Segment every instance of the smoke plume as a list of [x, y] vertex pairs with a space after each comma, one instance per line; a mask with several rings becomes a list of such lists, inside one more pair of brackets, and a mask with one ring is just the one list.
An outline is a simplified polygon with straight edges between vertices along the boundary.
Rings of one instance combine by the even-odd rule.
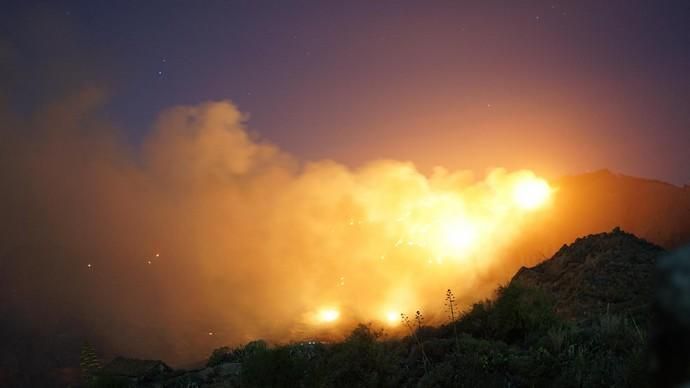
[[164, 111], [140, 147], [134, 147], [97, 114], [103, 95], [89, 89], [48, 106], [26, 119], [5, 113], [0, 171], [3, 187], [0, 198], [4, 309], [40, 326], [70, 324], [99, 339], [108, 352], [181, 361], [204, 357], [214, 347], [261, 338], [282, 342], [307, 338], [329, 338], [346, 332], [356, 322], [372, 322], [395, 331], [400, 313], [424, 312], [430, 322], [442, 322], [444, 291], [451, 287], [464, 305], [486, 296], [521, 265], [503, 253], [539, 210], [515, 201], [516, 187], [522, 182], [543, 182], [528, 171], [507, 172], [496, 168], [478, 180], [468, 171], [449, 171], [439, 166], [428, 176], [417, 171], [412, 163], [377, 159], [355, 170], [331, 160], [303, 162], [247, 131], [245, 115], [228, 100], [177, 107]]

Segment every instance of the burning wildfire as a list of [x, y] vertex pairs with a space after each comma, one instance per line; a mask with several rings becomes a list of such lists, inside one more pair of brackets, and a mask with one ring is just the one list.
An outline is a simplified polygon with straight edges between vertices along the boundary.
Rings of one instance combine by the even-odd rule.
[[515, 188], [514, 193], [515, 202], [521, 207], [528, 210], [534, 209], [544, 204], [544, 203], [548, 198], [551, 192], [551, 190], [547, 182], [541, 179], [525, 179], [524, 181], [518, 182]]
[[[389, 328], [400, 328], [400, 315], [423, 311], [427, 323], [444, 320], [443, 296], [450, 287], [463, 305], [486, 297], [520, 265], [506, 250], [536, 213], [547, 211], [554, 191], [547, 182], [530, 171], [493, 170], [478, 178], [468, 171], [452, 171], [439, 167], [425, 176], [411, 163], [389, 160], [376, 160], [354, 169], [329, 160], [303, 163], [274, 146], [251, 137], [244, 128], [243, 115], [229, 102], [174, 108], [164, 113], [138, 155], [108, 138], [84, 137], [99, 131], [75, 130], [63, 132], [45, 131], [46, 141], [38, 145], [27, 142], [26, 160], [14, 161], [12, 173], [36, 185], [14, 185], [50, 194], [51, 207], [39, 202], [8, 206], [9, 211], [34, 207], [43, 218], [37, 224], [57, 226], [45, 234], [72, 250], [59, 267], [68, 272], [76, 295], [89, 294], [89, 306], [72, 315], [93, 314], [93, 319], [116, 320], [123, 327], [139, 326], [141, 316], [151, 317], [147, 325], [166, 328], [171, 345], [179, 343], [180, 353], [189, 354], [189, 345], [178, 341], [193, 332], [222, 344], [236, 344], [260, 338], [276, 341], [300, 340], [325, 331], [335, 335], [344, 334], [357, 322], [373, 322]], [[193, 346], [206, 354], [209, 344], [201, 340]], [[26, 195], [12, 197], [28, 201], [40, 196]], [[15, 219], [22, 219], [25, 210], [16, 210]], [[41, 163], [35, 163], [31, 155], [41, 155]], [[90, 123], [87, 119], [68, 123]]]
[[[436, 190], [429, 186], [428, 191], [414, 195], [403, 196], [397, 191], [380, 191], [373, 192], [373, 201], [360, 203], [365, 212], [360, 218], [350, 220], [347, 224], [354, 236], [358, 236], [369, 243], [358, 243], [352, 246], [353, 255], [369, 246], [382, 265], [392, 273], [401, 273], [419, 271], [417, 275], [420, 279], [427, 275], [441, 279], [449, 274], [466, 273], [468, 269], [475, 270], [495, 260], [491, 255], [501, 235], [506, 236], [507, 225], [518, 225], [524, 217], [548, 204], [552, 190], [547, 182], [527, 170], [511, 174], [499, 170], [492, 173], [485, 183], [462, 190]], [[396, 325], [400, 319], [400, 313], [385, 306], [397, 305], [402, 312], [411, 310], [419, 296], [414, 295], [419, 286], [412, 283], [402, 292], [394, 287], [379, 300], [369, 299], [364, 305], [353, 300], [344, 291], [340, 303], [358, 311], [369, 304], [378, 305], [369, 312], [355, 318], [378, 321], [388, 325]], [[322, 309], [317, 314], [317, 323], [332, 323], [341, 318], [340, 311], [333, 309]], [[345, 287], [342, 276], [339, 287]], [[405, 283], [405, 276], [400, 276], [401, 283]], [[370, 287], [382, 287], [373, 282]], [[385, 313], [373, 314], [374, 309]]]
[[340, 312], [338, 310], [334, 309], [324, 309], [319, 312], [319, 320], [322, 322], [332, 322], [336, 321], [339, 317], [340, 316]]

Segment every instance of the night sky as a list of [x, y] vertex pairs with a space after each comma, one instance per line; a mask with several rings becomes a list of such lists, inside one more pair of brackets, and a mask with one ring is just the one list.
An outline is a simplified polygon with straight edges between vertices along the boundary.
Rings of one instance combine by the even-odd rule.
[[488, 167], [529, 168], [549, 176], [584, 172], [600, 168], [682, 184], [690, 183], [690, 1], [277, 1], [91, 1], [4, 2], [0, 14], [1, 83], [12, 108], [25, 113], [71, 89], [87, 86], [102, 88], [108, 94], [101, 113], [125, 133], [130, 144], [137, 146], [161, 111], [169, 107], [212, 100], [232, 100], [248, 117], [247, 125], [252, 132], [300, 158], [310, 160], [328, 158], [355, 166], [372, 159], [387, 158], [414, 161], [424, 172], [436, 165], [480, 171]]
[[[0, 373], [5, 359], [34, 372], [33, 354], [72, 361], [57, 366], [78, 366], [79, 348], [86, 339], [107, 359], [116, 355], [165, 360], [181, 367], [207, 358], [212, 349], [243, 344], [261, 338], [273, 343], [339, 338], [361, 321], [405, 330], [397, 316], [423, 311], [426, 325], [447, 324], [443, 295], [451, 288], [463, 307], [489, 297], [521, 268], [538, 263], [579, 237], [620, 228], [668, 248], [687, 243], [689, 228], [690, 168], [690, 0], [454, 1], [214, 1], [0, 1]], [[14, 357], [15, 349], [24, 349], [25, 359]]]

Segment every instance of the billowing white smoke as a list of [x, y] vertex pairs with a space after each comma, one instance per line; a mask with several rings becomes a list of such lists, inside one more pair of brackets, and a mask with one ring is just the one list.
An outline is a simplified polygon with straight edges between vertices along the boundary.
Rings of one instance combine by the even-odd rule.
[[[304, 163], [246, 132], [244, 117], [231, 102], [211, 102], [193, 106], [173, 108], [163, 113], [139, 152], [131, 150], [110, 127], [94, 120], [88, 107], [94, 97], [87, 93], [41, 112], [33, 122], [12, 121], [27, 128], [23, 135], [6, 137], [1, 176], [10, 189], [1, 194], [4, 219], [2, 226], [8, 264], [30, 261], [36, 285], [20, 291], [37, 297], [8, 299], [9, 303], [42, 305], [40, 316], [55, 316], [55, 306], [80, 319], [112, 344], [112, 351], [182, 360], [202, 356], [215, 346], [238, 343], [257, 338], [286, 341], [307, 337], [341, 334], [358, 321], [387, 325], [393, 330], [398, 314], [423, 310], [430, 321], [443, 319], [443, 294], [450, 287], [464, 304], [485, 297], [520, 265], [504, 256], [504, 249], [516, 237], [529, 216], [548, 199], [549, 186], [529, 172], [492, 171], [479, 181], [468, 171], [448, 171], [439, 167], [428, 177], [417, 171], [412, 163], [389, 160], [377, 160], [355, 170], [330, 160]], [[36, 310], [26, 313], [36, 319]]]

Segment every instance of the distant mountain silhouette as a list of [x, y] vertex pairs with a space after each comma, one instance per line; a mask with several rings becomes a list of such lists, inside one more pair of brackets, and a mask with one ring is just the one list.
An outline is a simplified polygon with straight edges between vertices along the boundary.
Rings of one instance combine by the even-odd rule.
[[[591, 173], [565, 177], [553, 182], [558, 189], [555, 216], [565, 223], [574, 227], [564, 241], [570, 241], [574, 237], [598, 231], [610, 230], [617, 226], [644, 239], [667, 248], [671, 248], [690, 241], [690, 186], [679, 187], [659, 181], [633, 177], [614, 173], [606, 169]], [[565, 230], [569, 229], [567, 225], [561, 225]]]
[[679, 187], [659, 181], [622, 175], [605, 169], [590, 173], [563, 177], [550, 182], [555, 190], [552, 207], [534, 216], [509, 251], [513, 255], [524, 258], [521, 264], [528, 266], [534, 265], [552, 255], [565, 243], [572, 241], [581, 236], [609, 231], [617, 227], [667, 249], [674, 249], [690, 242], [690, 186]]

